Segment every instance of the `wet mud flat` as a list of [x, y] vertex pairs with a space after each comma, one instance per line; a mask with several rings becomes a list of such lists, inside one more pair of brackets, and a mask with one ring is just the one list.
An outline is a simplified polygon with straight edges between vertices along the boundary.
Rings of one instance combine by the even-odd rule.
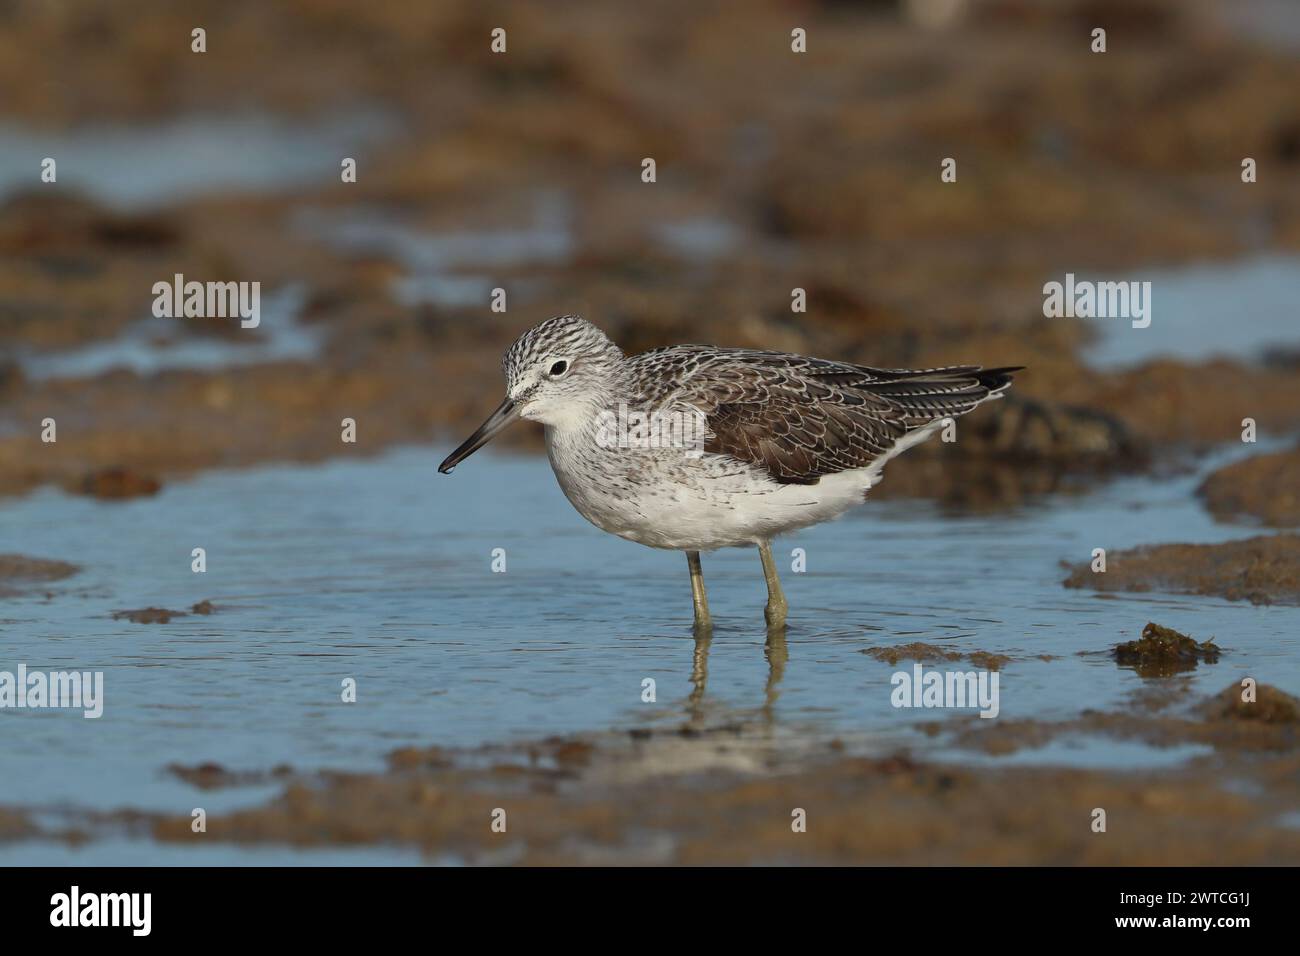
[[[1295, 699], [1263, 685], [1249, 704], [1235, 684], [1211, 698], [1189, 701], [1174, 688], [1154, 707], [1085, 715], [1076, 721], [972, 722], [935, 733], [953, 736], [956, 753], [1009, 753], [1084, 733], [1142, 739], [1155, 748], [1197, 744], [1205, 752], [1177, 769], [1120, 771], [927, 759], [906, 752], [855, 754], [838, 740], [816, 745], [745, 723], [554, 737], [529, 743], [464, 750], [410, 747], [389, 753], [385, 770], [375, 773], [296, 772], [284, 766], [253, 773], [209, 764], [169, 769], [196, 788], [195, 804], [202, 806], [205, 792], [269, 782], [282, 789], [271, 801], [209, 816], [206, 833], [193, 833], [191, 817], [122, 811], [84, 816], [82, 825], [37, 824], [20, 809], [0, 812], [0, 840], [92, 841], [110, 834], [172, 846], [370, 847], [378, 852], [417, 850], [424, 861], [493, 864], [695, 864], [1294, 865], [1300, 861], [1300, 828], [1293, 817], [1300, 804], [1300, 712]], [[1098, 810], [1104, 811], [1104, 831], [1094, 828]]]
[[1213, 513], [1227, 520], [1252, 520], [1269, 527], [1284, 528], [1300, 526], [1300, 448], [1269, 454], [1259, 455], [1219, 470], [1208, 476], [1198, 489], [1198, 494]]
[[1098, 573], [1086, 562], [1075, 566], [1064, 582], [1067, 587], [1095, 589], [1104, 592], [1122, 591], [1135, 592], [1159, 591], [1219, 596], [1232, 601], [1244, 600], [1256, 604], [1300, 604], [1300, 535], [1281, 533], [1214, 544], [1172, 544], [1142, 547], [1113, 554], [1104, 573]]
[[[819, 37], [816, 59], [788, 53], [789, 11], [779, 3], [754, 5], [741, 25], [664, 8], [593, 18], [575, 8], [540, 17], [523, 2], [503, 5], [521, 39], [508, 57], [493, 57], [479, 38], [496, 22], [470, 2], [413, 14], [405, 3], [387, 0], [355, 10], [309, 4], [292, 14], [251, 4], [222, 37], [249, 60], [197, 57], [169, 39], [191, 16], [154, 2], [128, 33], [149, 56], [124, 56], [90, 42], [118, 13], [27, 6], [5, 26], [7, 107], [35, 143], [93, 119], [113, 118], [129, 136], [148, 139], [168, 115], [196, 123], [229, 100], [226, 82], [244, 91], [238, 108], [264, 117], [244, 133], [270, 156], [365, 148], [364, 175], [344, 188], [307, 176], [204, 190], [213, 170], [195, 169], [156, 205], [82, 175], [55, 191], [10, 183], [0, 202], [0, 494], [51, 484], [127, 494], [208, 468], [350, 456], [471, 427], [499, 398], [499, 355], [524, 326], [544, 315], [581, 311], [631, 352], [680, 341], [784, 349], [884, 366], [978, 362], [1028, 365], [1011, 398], [972, 421], [954, 448], [916, 448], [878, 494], [999, 502], [1062, 487], [1062, 473], [1142, 466], [1147, 449], [1230, 440], [1248, 416], [1267, 434], [1300, 429], [1300, 377], [1290, 368], [1238, 360], [1153, 360], [1125, 370], [1090, 367], [1081, 351], [1102, 333], [1096, 322], [1043, 318], [1041, 283], [1069, 267], [1100, 270], [1300, 248], [1300, 203], [1286, 181], [1300, 166], [1294, 100], [1300, 65], [1172, 2], [1055, 4], [1040, 9], [1013, 2], [977, 3], [960, 34], [919, 31], [899, 4], [809, 7], [808, 29]], [[202, 281], [260, 280], [267, 298], [295, 287], [280, 334], [212, 319], [149, 323], [150, 287], [178, 273]], [[265, 117], [333, 129], [308, 107], [322, 98], [366, 115], [355, 86], [390, 119], [344, 133], [278, 135]], [[1126, 38], [1099, 64], [1077, 37], [1079, 22], [1101, 16]], [[956, 141], [963, 145], [962, 185], [939, 186], [931, 166]], [[1276, 173], [1246, 188], [1235, 177], [1242, 142]], [[657, 156], [666, 174], [650, 189], [633, 175], [644, 155]], [[385, 50], [382, 71], [357, 56], [357, 34]], [[75, 64], [81, 86], [39, 81], [59, 64]], [[510, 292], [510, 314], [490, 313], [485, 294], [498, 284]], [[166, 68], [190, 79], [163, 95], [152, 71]], [[686, 46], [707, 70], [653, 51]], [[536, 449], [539, 434], [522, 426], [505, 440]], [[791, 288], [807, 290], [809, 312], [790, 313]], [[58, 442], [43, 442], [33, 423], [57, 421]], [[358, 422], [356, 444], [339, 440], [344, 418]], [[131, 481], [100, 480], [117, 468]]]
[[1092, 589], [1104, 594], [1158, 592], [1217, 596], [1230, 601], [1246, 601], [1258, 605], [1280, 604], [1293, 606], [1300, 603], [1300, 537], [1290, 530], [1300, 524], [1296, 511], [1299, 453], [1289, 449], [1240, 455], [1237, 460], [1213, 469], [1195, 488], [1196, 500], [1222, 525], [1256, 529], [1263, 533], [1251, 537], [1210, 543], [1166, 543], [1112, 551], [1102, 568], [1094, 562], [1064, 563], [1070, 572], [1062, 583], [1069, 588]]

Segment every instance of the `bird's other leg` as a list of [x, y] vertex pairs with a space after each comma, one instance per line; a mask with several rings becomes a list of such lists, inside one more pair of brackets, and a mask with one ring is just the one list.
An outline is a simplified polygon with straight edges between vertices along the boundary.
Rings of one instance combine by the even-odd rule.
[[780, 628], [785, 626], [788, 607], [772, 555], [770, 541], [764, 541], [758, 545], [768, 592], [768, 600], [765, 609], [765, 618], [769, 628]]
[[697, 635], [709, 633], [712, 627], [707, 601], [707, 597], [702, 575], [700, 556], [699, 551], [687, 551], [687, 556], [690, 573], [693, 603], [694, 607], [694, 630]]

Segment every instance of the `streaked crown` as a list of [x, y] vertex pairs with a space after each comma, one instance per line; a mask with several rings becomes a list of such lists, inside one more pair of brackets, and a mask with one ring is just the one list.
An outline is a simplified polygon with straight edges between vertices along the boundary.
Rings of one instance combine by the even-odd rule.
[[600, 329], [576, 315], [563, 315], [546, 320], [521, 335], [504, 354], [502, 366], [508, 382], [512, 386], [528, 377], [533, 372], [547, 369], [557, 361], [564, 361], [574, 366], [579, 362], [596, 370], [606, 367], [611, 369], [623, 361], [623, 353]]
[[552, 425], [565, 423], [575, 425], [591, 418], [592, 408], [608, 401], [611, 394], [623, 387], [624, 354], [601, 330], [577, 316], [566, 315], [549, 319], [521, 335], [503, 357], [508, 399], [517, 404], [520, 416]]

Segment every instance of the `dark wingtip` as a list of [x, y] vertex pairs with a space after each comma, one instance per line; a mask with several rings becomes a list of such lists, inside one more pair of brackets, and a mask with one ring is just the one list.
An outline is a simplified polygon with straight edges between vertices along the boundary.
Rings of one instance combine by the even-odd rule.
[[1026, 366], [1011, 366], [986, 369], [981, 369], [976, 373], [977, 381], [991, 392], [996, 392], [1005, 389], [1012, 383], [1014, 374], [1024, 370]]

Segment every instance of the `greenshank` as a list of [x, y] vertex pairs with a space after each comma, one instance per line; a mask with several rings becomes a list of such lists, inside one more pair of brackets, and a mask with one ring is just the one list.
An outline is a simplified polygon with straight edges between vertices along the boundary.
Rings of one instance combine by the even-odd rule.
[[757, 546], [767, 586], [765, 617], [769, 628], [783, 628], [788, 608], [771, 551], [773, 537], [838, 517], [862, 501], [890, 459], [930, 436], [949, 421], [1004, 393], [1018, 367], [956, 366], [914, 370], [875, 368], [772, 351], [689, 345], [665, 347], [628, 357], [598, 328], [578, 316], [552, 317], [521, 335], [503, 356], [507, 396], [489, 418], [440, 464], [444, 475], [519, 417], [543, 423], [549, 459], [562, 490], [579, 513], [602, 530], [650, 547], [684, 551], [688, 559], [697, 634], [712, 630], [699, 553], [726, 547]]

